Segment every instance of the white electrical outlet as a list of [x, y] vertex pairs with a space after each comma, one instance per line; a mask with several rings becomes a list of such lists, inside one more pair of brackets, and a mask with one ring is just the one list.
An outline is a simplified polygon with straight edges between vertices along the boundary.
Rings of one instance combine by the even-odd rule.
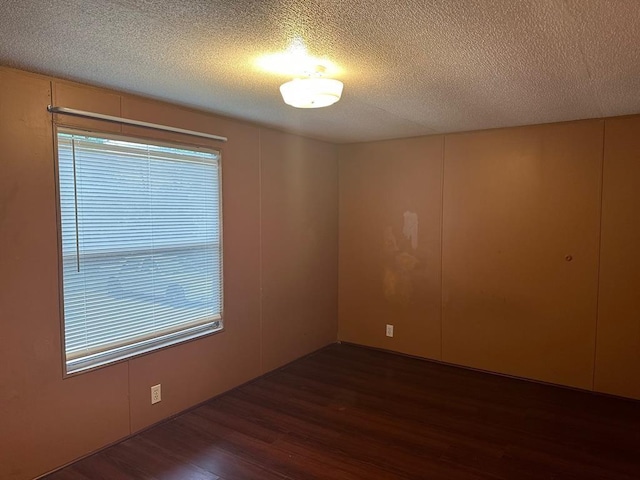
[[389, 337], [393, 337], [394, 335], [394, 326], [390, 324], [387, 324], [386, 327], [386, 336]]
[[159, 385], [152, 386], [151, 389], [151, 404], [153, 404], [157, 403], [161, 401], [161, 384], [157, 384]]

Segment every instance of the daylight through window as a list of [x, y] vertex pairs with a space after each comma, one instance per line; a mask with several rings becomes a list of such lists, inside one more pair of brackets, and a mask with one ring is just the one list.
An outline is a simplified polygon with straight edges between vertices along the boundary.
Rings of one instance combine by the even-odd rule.
[[137, 140], [58, 130], [58, 162], [63, 282], [63, 312], [67, 373], [80, 371], [222, 329], [222, 281], [220, 157], [218, 152], [142, 143]]

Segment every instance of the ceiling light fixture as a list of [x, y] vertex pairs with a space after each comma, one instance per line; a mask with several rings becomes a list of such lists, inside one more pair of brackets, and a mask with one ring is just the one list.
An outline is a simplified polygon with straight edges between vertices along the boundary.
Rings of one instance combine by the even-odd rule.
[[325, 68], [321, 66], [317, 66], [313, 72], [308, 74], [307, 78], [297, 78], [285, 83], [281, 85], [280, 89], [284, 102], [289, 105], [298, 108], [318, 108], [330, 106], [340, 100], [343, 89], [343, 84], [341, 81], [322, 77]]

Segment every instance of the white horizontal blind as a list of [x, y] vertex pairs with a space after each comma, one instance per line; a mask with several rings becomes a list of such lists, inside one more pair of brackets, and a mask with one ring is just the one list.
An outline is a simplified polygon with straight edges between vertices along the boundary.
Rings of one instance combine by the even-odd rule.
[[222, 328], [222, 273], [220, 179], [219, 156], [217, 152], [177, 148], [58, 130], [59, 191], [61, 215], [65, 346], [68, 372], [78, 371], [213, 331]]

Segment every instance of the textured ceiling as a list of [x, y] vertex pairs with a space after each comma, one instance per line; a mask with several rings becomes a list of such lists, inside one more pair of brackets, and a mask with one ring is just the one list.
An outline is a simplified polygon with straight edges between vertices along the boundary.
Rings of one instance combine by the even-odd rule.
[[[1, 0], [0, 5], [0, 64], [8, 65], [141, 94], [338, 142], [349, 142], [636, 113], [640, 112], [640, 0], [403, 0], [233, 0]], [[329, 58], [342, 69], [337, 77], [346, 84], [342, 100], [330, 108], [299, 111], [283, 104], [277, 87], [291, 77], [262, 71], [255, 64], [260, 55], [285, 50], [295, 38], [302, 38], [311, 54]]]

